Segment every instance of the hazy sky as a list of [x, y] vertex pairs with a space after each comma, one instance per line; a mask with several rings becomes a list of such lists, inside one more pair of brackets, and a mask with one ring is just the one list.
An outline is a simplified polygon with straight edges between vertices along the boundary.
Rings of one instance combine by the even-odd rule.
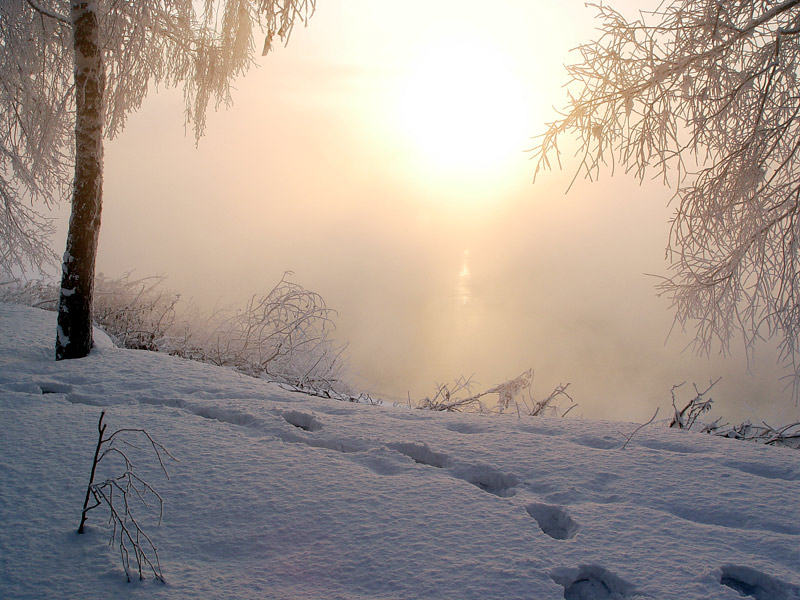
[[691, 337], [677, 333], [664, 345], [672, 321], [666, 299], [656, 299], [649, 273], [665, 274], [670, 191], [655, 182], [640, 186], [630, 178], [605, 174], [599, 183], [579, 182], [565, 195], [575, 164], [532, 182], [534, 165], [524, 151], [565, 99], [563, 63], [571, 61], [568, 51], [593, 35], [593, 11], [580, 0], [499, 0], [489, 4], [468, 0], [320, 0], [307, 29], [297, 28], [287, 48], [278, 48], [237, 84], [232, 108], [209, 115], [207, 133], [196, 150], [191, 132], [184, 134], [182, 98], [176, 92], [152, 94], [119, 138], [107, 144], [103, 218], [98, 269], [108, 276], [166, 274], [173, 288], [206, 304], [235, 302], [269, 290], [287, 269], [295, 272], [293, 280], [321, 294], [338, 313], [339, 337], [350, 342], [351, 367], [363, 388], [390, 399], [420, 398], [433, 392], [435, 383], [470, 374], [487, 387], [535, 368], [534, 395], [545, 396], [556, 384], [568, 382], [584, 416], [647, 420], [657, 405], [667, 408], [672, 384], [725, 377], [716, 389], [716, 415], [787, 420], [798, 415], [780, 381], [769, 344], [750, 377], [742, 357], [704, 359], [681, 351]]

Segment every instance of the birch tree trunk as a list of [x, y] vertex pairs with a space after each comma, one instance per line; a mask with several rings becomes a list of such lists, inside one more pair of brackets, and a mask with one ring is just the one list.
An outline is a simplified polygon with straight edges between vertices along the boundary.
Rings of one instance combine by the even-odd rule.
[[96, 258], [102, 201], [103, 143], [103, 113], [104, 73], [99, 37], [97, 0], [72, 0], [70, 16], [73, 27], [74, 57], [74, 74], [76, 105], [76, 134], [75, 173], [72, 202], [72, 208], [62, 269], [62, 279], [58, 310], [58, 325], [56, 345], [56, 360], [85, 357], [92, 348], [92, 305]]

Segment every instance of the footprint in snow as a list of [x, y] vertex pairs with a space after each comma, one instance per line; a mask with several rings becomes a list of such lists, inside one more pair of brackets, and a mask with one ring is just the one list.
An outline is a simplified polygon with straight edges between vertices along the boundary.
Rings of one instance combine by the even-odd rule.
[[452, 459], [448, 455], [431, 450], [426, 444], [404, 443], [393, 443], [386, 446], [407, 456], [417, 463], [441, 469], [446, 469], [450, 475], [474, 485], [486, 492], [501, 497], [512, 497], [516, 492], [515, 488], [523, 482], [513, 474], [504, 473], [488, 465], [478, 464], [460, 463]]
[[564, 600], [620, 600], [633, 597], [638, 593], [632, 585], [600, 566], [594, 565], [582, 565], [577, 568], [567, 569], [557, 569], [551, 572], [551, 578], [558, 584], [564, 587]]
[[539, 503], [533, 503], [526, 506], [526, 510], [531, 517], [536, 520], [539, 526], [544, 533], [555, 539], [562, 540], [566, 540], [574, 538], [578, 530], [578, 525], [562, 508], [558, 506]]
[[81, 404], [91, 406], [103, 406], [109, 403], [102, 397], [93, 396], [77, 393], [68, 393], [65, 397], [68, 402], [72, 404]]
[[742, 596], [749, 596], [757, 600], [794, 600], [800, 597], [800, 587], [788, 584], [778, 579], [765, 574], [753, 568], [733, 565], [726, 565], [721, 568], [720, 584], [728, 587], [738, 592]]
[[321, 422], [313, 415], [299, 411], [289, 411], [281, 413], [285, 421], [293, 426], [308, 432], [313, 432], [321, 430], [323, 426]]
[[452, 462], [449, 456], [443, 453], [434, 452], [426, 444], [408, 443], [391, 443], [386, 446], [410, 458], [416, 463], [439, 468], [447, 468]]
[[407, 461], [403, 460], [398, 453], [384, 447], [382, 448], [372, 448], [358, 454], [353, 454], [351, 460], [365, 467], [378, 475], [389, 476], [405, 473], [409, 467]]
[[446, 425], [445, 424], [445, 428], [450, 431], [463, 434], [478, 434], [487, 432], [485, 428], [475, 424], [469, 423], [454, 423]]
[[347, 416], [355, 414], [355, 409], [347, 408], [317, 407], [316, 410], [329, 415], [340, 416], [340, 415]]
[[793, 468], [787, 468], [783, 465], [778, 466], [758, 463], [736, 462], [728, 462], [725, 466], [741, 471], [746, 474], [761, 477], [767, 479], [775, 479], [789, 481], [800, 480], [800, 470]]
[[72, 386], [68, 384], [56, 382], [38, 382], [37, 384], [42, 394], [69, 394], [72, 390]]
[[261, 420], [245, 412], [219, 406], [203, 406], [187, 405], [186, 408], [192, 413], [202, 418], [210, 420], [214, 420], [231, 425], [238, 426], [253, 427], [257, 428], [263, 424]]
[[516, 495], [516, 487], [522, 483], [520, 479], [512, 474], [502, 472], [488, 465], [482, 464], [461, 464], [453, 467], [450, 472], [453, 476], [472, 484], [486, 492], [501, 497], [510, 497]]
[[142, 404], [175, 408], [184, 408], [188, 406], [188, 404], [184, 399], [175, 397], [168, 398], [149, 396], [142, 396], [138, 398], [138, 402]]
[[285, 432], [278, 435], [278, 438], [288, 443], [296, 443], [305, 445], [311, 448], [317, 448], [335, 451], [344, 454], [355, 454], [370, 451], [369, 444], [361, 440], [356, 440], [343, 438], [339, 439], [335, 438], [328, 439], [308, 436], [301, 436], [292, 432]]
[[391, 412], [387, 413], [387, 417], [399, 420], [417, 421], [424, 420], [429, 420], [433, 417], [429, 416], [431, 415], [419, 414], [422, 411], [409, 412], [399, 411], [397, 412]]

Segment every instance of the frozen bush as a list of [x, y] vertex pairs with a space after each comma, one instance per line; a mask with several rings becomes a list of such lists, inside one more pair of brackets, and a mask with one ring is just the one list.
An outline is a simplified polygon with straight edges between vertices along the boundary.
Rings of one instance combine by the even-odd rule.
[[129, 273], [118, 279], [109, 279], [100, 274], [96, 278], [93, 310], [95, 323], [116, 339], [119, 345], [126, 348], [157, 351], [174, 324], [176, 313], [176, 306], [181, 295], [164, 288], [164, 276], [155, 276], [132, 280]]
[[[336, 312], [328, 307], [321, 295], [289, 280], [291, 273], [287, 272], [267, 295], [251, 297], [243, 308], [218, 310], [207, 316], [194, 304], [180, 306], [180, 294], [168, 289], [162, 276], [132, 278], [129, 274], [113, 280], [100, 274], [96, 278], [93, 310], [95, 323], [109, 334], [121, 347], [165, 352], [190, 359], [235, 368], [249, 375], [266, 377], [312, 393], [358, 402], [374, 402], [369, 396], [352, 394], [342, 380], [346, 345], [334, 340]], [[55, 310], [59, 291], [57, 284], [38, 280], [29, 282], [9, 281], [0, 285], [0, 301], [15, 303]]]
[[[94, 322], [113, 338], [122, 347], [137, 349], [158, 350], [159, 343], [171, 328], [175, 319], [175, 308], [180, 296], [164, 287], [165, 277], [157, 276], [132, 279], [130, 273], [116, 279], [109, 279], [98, 273], [96, 278], [93, 311]], [[33, 280], [27, 281], [11, 280], [0, 286], [0, 301], [53, 310], [57, 307], [59, 289], [56, 283], [43, 280]]]
[[720, 417], [709, 423], [704, 423], [698, 420], [699, 416], [711, 410], [712, 399], [705, 397], [720, 379], [716, 379], [705, 390], [701, 391], [694, 385], [695, 395], [680, 411], [676, 405], [675, 391], [680, 388], [683, 384], [673, 386], [671, 392], [674, 415], [669, 424], [669, 428], [690, 429], [697, 424], [701, 427], [701, 432], [734, 439], [759, 442], [767, 445], [782, 446], [800, 450], [800, 421], [778, 427], [774, 427], [763, 421], [760, 425], [752, 423], [748, 420], [734, 426], [722, 422]]
[[38, 279], [34, 280], [22, 281], [13, 278], [9, 278], [0, 282], [0, 302], [30, 306], [50, 310], [55, 310], [58, 299], [59, 288], [56, 283]]
[[344, 369], [343, 356], [346, 346], [338, 343], [334, 338], [336, 312], [328, 307], [321, 295], [288, 280], [288, 271], [269, 293], [262, 297], [253, 296], [242, 309], [234, 311], [217, 311], [200, 324], [196, 318], [184, 322], [180, 335], [173, 335], [166, 342], [172, 354], [234, 368], [253, 376], [265, 376], [304, 389], [329, 392], [341, 388], [341, 375]]
[[[505, 412], [513, 403], [520, 417], [523, 412], [529, 416], [563, 416], [577, 405], [566, 390], [570, 384], [558, 385], [545, 399], [537, 401], [533, 398], [532, 391], [534, 369], [528, 369], [517, 377], [478, 393], [473, 392], [476, 383], [462, 375], [451, 384], [437, 384], [433, 397], [427, 397], [417, 403], [416, 408], [428, 410], [452, 412], [477, 412], [482, 413]], [[484, 397], [495, 393], [499, 398], [493, 407], [485, 402]], [[565, 410], [560, 403], [568, 398], [570, 405]], [[516, 400], [518, 396], [522, 405]]]

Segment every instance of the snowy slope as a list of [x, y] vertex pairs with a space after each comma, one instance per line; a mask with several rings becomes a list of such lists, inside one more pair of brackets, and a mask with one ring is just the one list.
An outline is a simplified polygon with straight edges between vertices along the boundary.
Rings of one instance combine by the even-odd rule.
[[[760, 600], [800, 599], [800, 452], [648, 426], [620, 449], [635, 424], [565, 419], [442, 414], [389, 407], [373, 407], [312, 398], [227, 370], [153, 353], [115, 349], [104, 339], [89, 358], [53, 363], [54, 314], [33, 309], [0, 304], [0, 598], [42, 598], [555, 599], [652, 598], [663, 600], [756, 598]], [[161, 493], [166, 503], [162, 525], [147, 521], [147, 531], [157, 544], [167, 584], [148, 579], [127, 584], [100, 508], [90, 513], [88, 535], [76, 534], [102, 406], [110, 428], [144, 427], [181, 461], [167, 464], [172, 479], [161, 476], [147, 451], [133, 451], [137, 468]]]

